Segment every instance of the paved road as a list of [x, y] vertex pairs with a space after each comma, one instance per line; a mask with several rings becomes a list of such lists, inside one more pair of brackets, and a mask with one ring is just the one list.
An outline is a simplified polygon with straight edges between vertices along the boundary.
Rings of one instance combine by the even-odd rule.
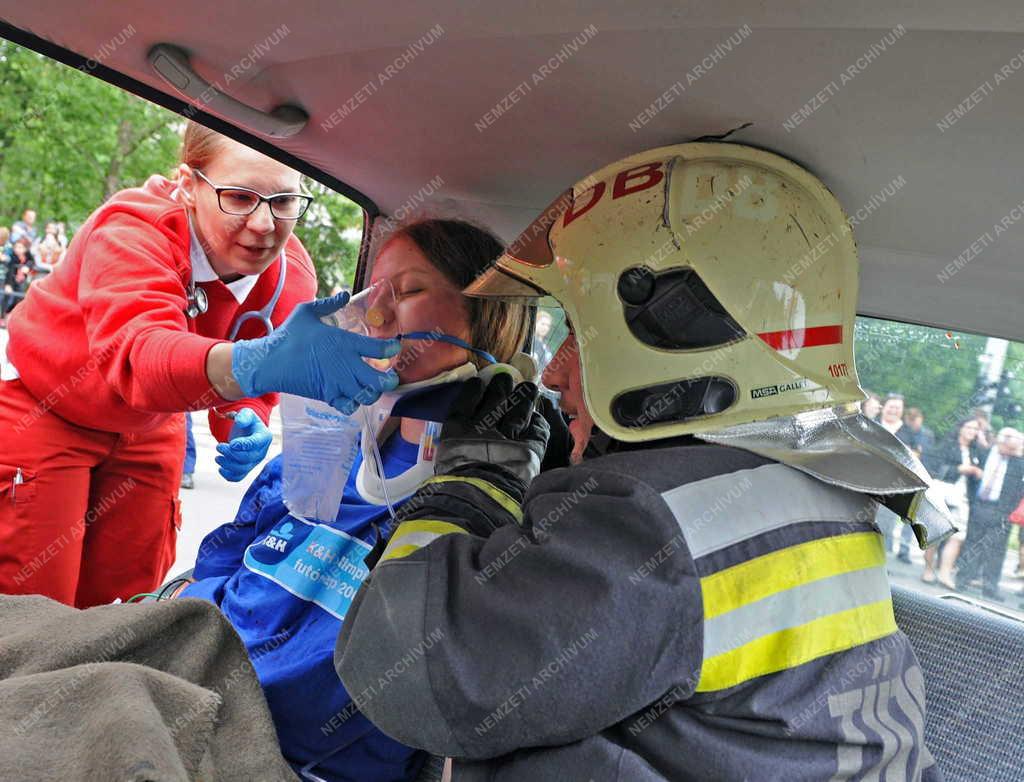
[[[992, 607], [997, 610], [1008, 613], [1024, 620], [1024, 597], [1020, 595], [1024, 582], [1013, 575], [1018, 562], [1017, 551], [1007, 552], [999, 587], [1005, 598], [1005, 602], [999, 603], [986, 600], [982, 595], [980, 588], [972, 589], [961, 596]], [[893, 555], [888, 556], [887, 571], [891, 582], [917, 591], [936, 596], [961, 595], [939, 584], [926, 584], [920, 580], [924, 567], [923, 551], [911, 550], [912, 564], [908, 565], [900, 561]]]

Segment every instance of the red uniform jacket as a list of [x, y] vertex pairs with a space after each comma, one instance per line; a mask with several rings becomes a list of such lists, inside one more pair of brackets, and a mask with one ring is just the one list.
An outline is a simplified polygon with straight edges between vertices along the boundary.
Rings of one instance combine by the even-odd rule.
[[[25, 301], [10, 315], [8, 353], [25, 386], [48, 409], [79, 426], [120, 433], [146, 431], [164, 422], [170, 414], [216, 406], [223, 412], [248, 405], [266, 422], [278, 395], [227, 402], [212, 389], [205, 370], [207, 351], [226, 338], [237, 317], [245, 311], [258, 311], [271, 300], [281, 269], [280, 259], [267, 268], [241, 306], [220, 280], [201, 284], [208, 296], [209, 310], [194, 320], [185, 317], [186, 287], [191, 275], [189, 226], [185, 208], [170, 197], [175, 183], [155, 174], [140, 188], [121, 191], [93, 213], [71, 242], [65, 258], [48, 277], [33, 285]], [[296, 236], [290, 236], [285, 247], [288, 269], [285, 287], [270, 319], [275, 326], [283, 322], [297, 304], [314, 297], [317, 281], [310, 258]], [[210, 413], [211, 430], [220, 441], [226, 440], [232, 421]], [[250, 319], [242, 326], [238, 339], [264, 336], [265, 330], [258, 319]]]

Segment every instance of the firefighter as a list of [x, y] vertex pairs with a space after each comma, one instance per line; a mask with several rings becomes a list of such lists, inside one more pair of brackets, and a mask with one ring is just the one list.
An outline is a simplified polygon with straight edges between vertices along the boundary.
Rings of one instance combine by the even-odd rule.
[[362, 711], [392, 737], [454, 759], [453, 781], [530, 782], [716, 779], [941, 779], [924, 742], [924, 682], [914, 652], [895, 622], [875, 510], [880, 500], [911, 524], [922, 547], [953, 532], [948, 517], [924, 495], [928, 476], [898, 439], [861, 416], [853, 348], [858, 262], [849, 224], [834, 196], [813, 175], [778, 155], [730, 143], [692, 143], [648, 151], [609, 165], [557, 199], [466, 293], [524, 300], [549, 294], [564, 308], [572, 330], [543, 375], [571, 419], [574, 466], [534, 476], [546, 433], [529, 407], [535, 386], [469, 386], [442, 432], [436, 476], [419, 491], [347, 615], [336, 649], [335, 664], [348, 692], [363, 693]]

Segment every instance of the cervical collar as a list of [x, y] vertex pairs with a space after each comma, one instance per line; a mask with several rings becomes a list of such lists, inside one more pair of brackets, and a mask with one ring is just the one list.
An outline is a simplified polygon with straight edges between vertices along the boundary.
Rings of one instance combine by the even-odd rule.
[[[382, 487], [382, 477], [378, 472], [375, 457], [369, 444], [374, 441], [379, 447], [399, 427], [399, 421], [391, 418], [391, 411], [401, 398], [413, 391], [448, 383], [468, 380], [478, 374], [476, 367], [468, 362], [462, 366], [441, 373], [431, 378], [399, 386], [392, 391], [384, 393], [376, 403], [367, 410], [370, 432], [365, 427], [361, 439], [362, 461], [356, 479], [356, 488], [361, 497], [372, 504], [381, 505], [387, 504]], [[420, 449], [416, 465], [397, 476], [383, 479], [387, 492], [387, 497], [393, 503], [408, 497], [426, 480], [434, 474], [433, 451], [430, 441], [437, 427], [427, 422], [420, 444]]]
[[427, 421], [421, 438], [417, 464], [400, 475], [382, 480], [370, 443], [376, 442], [378, 449], [399, 426], [399, 417], [419, 417], [403, 410], [393, 419], [391, 415], [399, 401], [417, 391], [450, 383], [464, 381], [477, 376], [487, 382], [498, 372], [511, 373], [516, 384], [536, 375], [536, 366], [531, 357], [520, 353], [513, 357], [510, 364], [492, 364], [479, 371], [471, 362], [425, 380], [398, 386], [395, 390], [386, 393], [367, 411], [371, 431], [364, 430], [360, 443], [363, 457], [356, 479], [356, 488], [361, 497], [372, 504], [383, 505], [405, 499], [417, 490], [422, 483], [434, 474], [434, 439], [440, 432], [441, 421]]

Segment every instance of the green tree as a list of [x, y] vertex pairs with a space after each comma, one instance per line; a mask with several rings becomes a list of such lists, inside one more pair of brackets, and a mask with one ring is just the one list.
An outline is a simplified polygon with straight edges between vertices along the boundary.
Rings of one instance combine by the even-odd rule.
[[328, 295], [339, 287], [352, 286], [360, 247], [363, 211], [358, 205], [317, 182], [307, 181], [307, 188], [316, 199], [302, 219], [296, 226], [295, 231], [312, 258], [317, 271], [319, 295]]
[[858, 318], [855, 329], [857, 369], [861, 386], [883, 397], [891, 392], [905, 396], [906, 405], [920, 408], [925, 415], [926, 425], [932, 427], [938, 437], [946, 435], [959, 419], [966, 417], [981, 401], [975, 395], [979, 368], [978, 357], [984, 350], [985, 338], [975, 335], [955, 334], [938, 329], [870, 318]]
[[1008, 347], [998, 393], [998, 398], [994, 406], [992, 419], [994, 427], [1011, 426], [1020, 430], [1024, 430], [1024, 372], [1024, 343], [1010, 341]]
[[10, 78], [12, 90], [0, 89], [3, 99], [0, 168], [0, 214], [19, 216], [25, 207], [35, 208], [42, 220], [53, 218], [65, 219], [73, 230], [100, 204], [121, 188], [141, 184], [151, 173], [170, 173], [180, 141], [181, 122], [171, 113], [76, 70], [4, 41], [0, 50], [0, 85]]
[[[0, 225], [10, 225], [27, 208], [36, 209], [40, 221], [65, 220], [70, 233], [77, 229], [98, 206], [120, 189], [141, 185], [153, 173], [169, 175], [176, 165], [184, 122], [180, 116], [104, 82], [83, 71], [65, 66], [0, 38]], [[317, 200], [295, 230], [309, 251], [317, 270], [321, 293], [352, 283], [359, 247], [358, 234], [362, 225], [362, 209], [350, 200], [313, 181], [308, 186]]]

